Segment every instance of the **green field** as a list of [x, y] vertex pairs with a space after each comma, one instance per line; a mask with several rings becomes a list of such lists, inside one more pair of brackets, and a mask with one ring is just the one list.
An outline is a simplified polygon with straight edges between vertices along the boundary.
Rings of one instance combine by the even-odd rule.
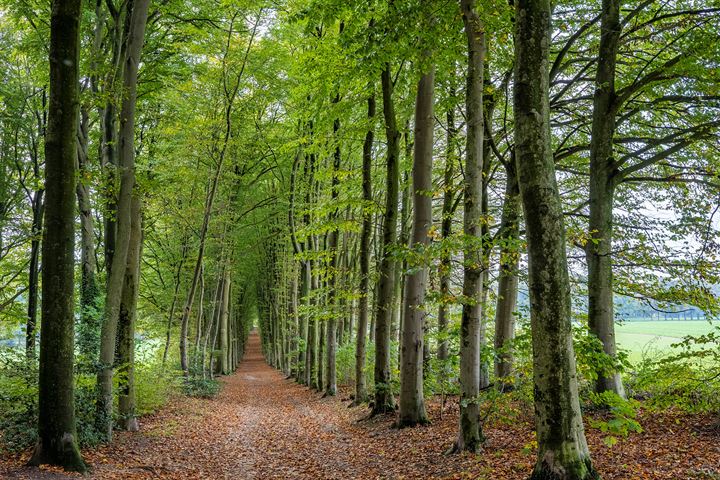
[[621, 325], [616, 325], [616, 340], [619, 347], [629, 351], [631, 361], [635, 362], [641, 359], [644, 353], [649, 354], [667, 352], [671, 350], [671, 345], [680, 342], [684, 337], [689, 335], [696, 336], [706, 334], [716, 329], [718, 324], [703, 320], [689, 321], [639, 321], [625, 322]]

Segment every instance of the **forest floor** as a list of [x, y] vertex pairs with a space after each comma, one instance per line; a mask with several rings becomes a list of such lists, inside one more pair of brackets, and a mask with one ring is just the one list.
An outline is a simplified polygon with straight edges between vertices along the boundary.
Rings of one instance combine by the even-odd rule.
[[[444, 455], [454, 438], [457, 427], [457, 402], [446, 404], [442, 416], [440, 401], [430, 400], [428, 409], [433, 422], [430, 426], [403, 430], [393, 429], [391, 417], [367, 419], [368, 411], [365, 407], [348, 408], [348, 400], [342, 396], [327, 398], [293, 382], [264, 363], [256, 335], [250, 339], [246, 356], [236, 373], [223, 379], [224, 387], [218, 398], [208, 400], [179, 397], [157, 414], [142, 418], [140, 433], [118, 432], [112, 444], [84, 451], [84, 458], [92, 467], [91, 474], [83, 478], [102, 479], [377, 479], [524, 479], [529, 476], [535, 456], [531, 414], [521, 414], [513, 420], [487, 425], [485, 431], [489, 441], [480, 455]], [[603, 479], [699, 479], [716, 480], [720, 478], [720, 430], [712, 417], [679, 415], [671, 413], [641, 415], [644, 433], [633, 434], [612, 447], [603, 445], [603, 434], [595, 429], [588, 429], [588, 439], [595, 464]], [[57, 479], [78, 478], [52, 468], [34, 469], [22, 467], [30, 452], [0, 459], [0, 479]]]

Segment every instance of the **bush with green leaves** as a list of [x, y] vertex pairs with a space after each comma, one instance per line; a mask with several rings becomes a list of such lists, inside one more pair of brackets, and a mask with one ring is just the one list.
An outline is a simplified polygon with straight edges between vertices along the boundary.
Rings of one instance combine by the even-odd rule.
[[221, 389], [222, 384], [218, 381], [219, 380], [199, 377], [190, 377], [185, 379], [182, 385], [182, 390], [184, 394], [191, 397], [206, 398], [213, 398], [217, 396]]

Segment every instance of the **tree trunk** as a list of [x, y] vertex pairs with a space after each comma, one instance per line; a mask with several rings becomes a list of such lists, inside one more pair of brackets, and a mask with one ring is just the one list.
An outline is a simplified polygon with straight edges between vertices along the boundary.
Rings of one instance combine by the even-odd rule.
[[121, 428], [128, 431], [139, 431], [139, 426], [136, 414], [136, 403], [134, 374], [135, 328], [140, 275], [140, 262], [142, 247], [142, 228], [141, 201], [136, 192], [132, 200], [130, 245], [127, 257], [127, 263], [123, 287], [118, 326], [119, 399], [118, 403]]
[[229, 304], [230, 278], [229, 271], [226, 267], [224, 276], [219, 315], [220, 325], [219, 337], [220, 341], [220, 372], [224, 375], [229, 373], [228, 355], [229, 341]]
[[[372, 221], [372, 214], [369, 208], [373, 200], [372, 193], [372, 148], [374, 140], [374, 125], [371, 123], [364, 140], [363, 149], [363, 178], [362, 182], [363, 194], [363, 206], [362, 213], [363, 219], [360, 243], [360, 269], [359, 308], [356, 339], [356, 360], [355, 365], [356, 383], [354, 404], [358, 405], [367, 402], [368, 398], [365, 371], [367, 334], [368, 324], [368, 307], [370, 291], [369, 285], [370, 263], [370, 242], [373, 228]], [[374, 92], [368, 99], [368, 107], [367, 114], [369, 121], [373, 123], [376, 113], [376, 103]]]
[[[400, 371], [401, 385], [398, 426], [402, 427], [428, 423], [423, 394], [424, 332], [427, 313], [424, 308], [425, 296], [428, 279], [428, 268], [423, 259], [421, 265], [413, 265], [412, 273], [408, 274], [405, 285], [403, 326], [401, 336], [402, 362]], [[432, 225], [432, 167], [434, 118], [433, 113], [434, 89], [434, 67], [431, 66], [429, 72], [423, 75], [419, 81], [416, 100], [413, 175], [413, 195], [414, 203], [411, 248], [419, 253], [419, 257], [424, 259], [423, 251], [429, 244], [429, 232]]]
[[[446, 160], [444, 172], [443, 199], [441, 226], [441, 233], [443, 240], [447, 240], [452, 232], [452, 219], [454, 211], [453, 205], [455, 200], [453, 185], [455, 170], [456, 154], [455, 144], [457, 133], [454, 118], [454, 106], [446, 113], [447, 125], [447, 133]], [[448, 305], [450, 294], [450, 282], [452, 271], [452, 266], [450, 250], [444, 249], [440, 258], [439, 267], [440, 299], [438, 311], [438, 347], [437, 356], [439, 360], [444, 361], [448, 360], [448, 339], [446, 339], [448, 323]]]
[[49, 61], [50, 69], [50, 90], [47, 129], [45, 139], [45, 186], [47, 194], [46, 219], [42, 245], [42, 258], [49, 259], [42, 272], [43, 284], [39, 373], [38, 440], [29, 464], [35, 466], [43, 464], [59, 465], [68, 470], [83, 472], [87, 469], [78, 448], [74, 407], [74, 273], [75, 195], [78, 115], [79, 103], [79, 36], [82, 5], [80, 0], [53, 0], [51, 13]]
[[[615, 186], [615, 171], [613, 153], [613, 139], [616, 125], [615, 72], [618, 43], [622, 30], [620, 23], [620, 0], [603, 0], [602, 7], [600, 49], [593, 106], [593, 118], [590, 148], [590, 203], [589, 232], [591, 237], [586, 246], [586, 256], [588, 267], [588, 321], [590, 332], [601, 340], [604, 353], [614, 358], [617, 354], [614, 329], [613, 281], [612, 266], [613, 205]], [[611, 391], [624, 398], [625, 394], [620, 372], [599, 372], [595, 387], [598, 393]]]
[[[326, 346], [327, 354], [326, 361], [325, 396], [335, 396], [337, 389], [337, 375], [336, 368], [338, 311], [336, 298], [338, 285], [338, 245], [339, 229], [335, 225], [329, 234], [327, 247], [330, 255], [327, 303], [330, 313], [327, 322], [327, 331]], [[334, 141], [336, 142], [333, 159], [331, 204], [336, 205], [339, 193], [339, 173], [341, 161], [341, 151], [338, 133], [340, 129], [340, 120], [335, 118], [333, 128]], [[331, 214], [331, 221], [336, 223], [339, 215], [336, 207]], [[334, 103], [339, 103], [339, 95], [335, 98]]]
[[117, 207], [117, 230], [116, 245], [108, 281], [104, 320], [102, 327], [98, 379], [98, 395], [96, 424], [100, 433], [108, 440], [112, 439], [113, 383], [113, 372], [117, 332], [123, 283], [125, 275], [131, 229], [131, 207], [133, 190], [135, 182], [134, 169], [134, 133], [138, 70], [144, 39], [149, 0], [133, 0], [131, 15], [123, 79], [124, 92], [121, 110], [121, 120], [119, 157], [121, 172], [121, 183]]
[[498, 384], [498, 388], [502, 391], [508, 391], [512, 389], [514, 384], [512, 378], [513, 360], [512, 343], [515, 332], [515, 314], [518, 291], [518, 273], [520, 257], [518, 241], [519, 236], [520, 204], [519, 187], [517, 181], [517, 174], [513, 157], [510, 162], [505, 165], [506, 171], [506, 185], [503, 203], [499, 237], [500, 251], [498, 289], [495, 317], [495, 333], [494, 346], [496, 351], [495, 364], [495, 374]]
[[376, 303], [375, 346], [375, 364], [374, 368], [375, 396], [372, 415], [388, 413], [395, 411], [395, 402], [390, 381], [390, 333], [394, 292], [394, 276], [395, 262], [392, 252], [397, 240], [397, 208], [399, 193], [399, 173], [400, 133], [397, 127], [393, 97], [393, 84], [390, 64], [386, 63], [381, 76], [384, 115], [387, 146], [386, 204], [383, 226], [383, 250], [379, 273], [378, 297]]
[[[28, 299], [26, 333], [26, 356], [29, 358], [35, 358], [36, 329], [38, 303], [40, 254], [44, 206], [43, 199], [44, 193], [44, 189], [40, 188], [35, 191], [31, 202], [32, 212], [32, 234], [28, 281]], [[39, 171], [36, 171], [36, 178], [39, 178]]]
[[78, 153], [79, 179], [76, 186], [76, 193], [80, 218], [81, 238], [81, 250], [80, 254], [81, 266], [81, 274], [79, 323], [82, 327], [78, 336], [78, 348], [81, 360], [87, 363], [94, 363], [98, 355], [98, 332], [100, 328], [100, 316], [98, 311], [100, 307], [100, 287], [96, 277], [97, 265], [95, 247], [95, 234], [89, 186], [85, 183], [89, 176], [87, 151], [89, 122], [87, 112], [83, 112], [80, 125], [82, 132], [78, 135], [82, 138], [81, 149]]
[[483, 140], [484, 136], [483, 121], [483, 88], [485, 41], [484, 28], [477, 12], [474, 0], [460, 0], [468, 51], [468, 68], [466, 94], [467, 126], [464, 201], [464, 231], [465, 235], [463, 297], [460, 344], [460, 384], [461, 390], [459, 431], [454, 450], [477, 452], [485, 440], [480, 423], [479, 401], [480, 387], [480, 356], [482, 321], [483, 272], [482, 229], [482, 202]]
[[514, 102], [516, 159], [526, 227], [529, 269], [528, 280], [530, 297], [533, 352], [533, 371], [538, 458], [531, 479], [581, 480], [598, 477], [593, 469], [585, 437], [580, 408], [571, 327], [571, 299], [565, 245], [565, 234], [562, 205], [556, 180], [550, 139], [548, 62], [551, 26], [551, 8], [549, 0], [517, 0], [515, 4], [515, 77]]

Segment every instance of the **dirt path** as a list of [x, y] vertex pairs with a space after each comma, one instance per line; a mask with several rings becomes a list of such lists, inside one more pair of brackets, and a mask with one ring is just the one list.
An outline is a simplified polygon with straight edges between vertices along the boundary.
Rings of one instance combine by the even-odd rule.
[[[518, 480], [527, 478], [535, 457], [532, 441], [532, 417], [528, 413], [514, 412], [504, 421], [488, 426], [485, 431], [489, 441], [481, 455], [443, 455], [457, 433], [457, 402], [452, 402], [441, 416], [438, 399], [427, 402], [433, 423], [430, 427], [400, 430], [391, 427], [393, 417], [367, 419], [367, 408], [347, 408], [348, 401], [337, 398], [326, 398], [285, 378], [265, 363], [260, 351], [259, 337], [252, 335], [246, 355], [237, 372], [223, 379], [224, 387], [219, 397], [211, 400], [179, 398], [157, 414], [143, 419], [139, 433], [118, 432], [112, 444], [82, 453], [93, 469], [89, 479], [193, 479], [234, 480], [297, 479], [469, 479]], [[596, 430], [588, 431], [595, 464], [605, 480], [642, 478], [667, 480], [716, 478], [720, 464], [720, 444], [717, 431], [704, 428], [712, 417], [661, 415], [649, 415], [642, 420], [645, 431], [610, 449], [602, 445], [603, 434]], [[9, 463], [0, 460], [0, 479], [62, 479], [73, 478], [54, 469], [37, 470], [20, 467], [28, 456], [27, 452]]]

